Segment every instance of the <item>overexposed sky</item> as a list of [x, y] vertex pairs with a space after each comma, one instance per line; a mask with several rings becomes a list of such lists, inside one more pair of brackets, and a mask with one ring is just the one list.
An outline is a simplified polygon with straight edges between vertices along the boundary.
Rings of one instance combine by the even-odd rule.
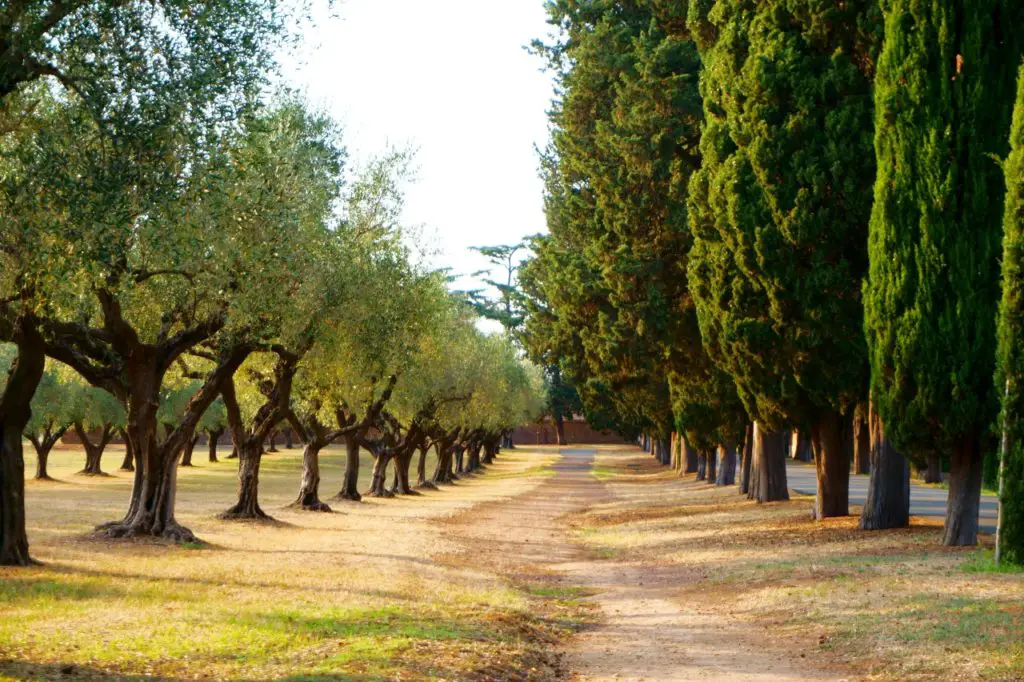
[[543, 0], [516, 0], [502, 3], [473, 0], [340, 0], [330, 12], [320, 9], [297, 60], [289, 59], [284, 74], [318, 106], [324, 107], [342, 123], [351, 161], [358, 163], [392, 146], [416, 148], [417, 182], [408, 188], [407, 223], [423, 225], [428, 248], [438, 251], [432, 262], [464, 275], [483, 268], [487, 263], [467, 247], [514, 243], [526, 235], [544, 231], [542, 189], [534, 145], [543, 146], [547, 137], [546, 114], [552, 95], [551, 77], [541, 72], [542, 60], [523, 49], [533, 39], [548, 36]]

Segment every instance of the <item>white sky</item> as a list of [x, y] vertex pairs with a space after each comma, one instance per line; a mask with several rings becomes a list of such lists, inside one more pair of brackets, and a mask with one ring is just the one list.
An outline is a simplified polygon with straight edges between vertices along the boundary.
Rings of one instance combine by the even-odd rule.
[[542, 0], [517, 0], [503, 3], [474, 0], [341, 0], [330, 13], [321, 10], [300, 54], [301, 63], [286, 68], [286, 76], [293, 74], [291, 85], [303, 89], [314, 104], [325, 108], [341, 122], [351, 161], [357, 163], [392, 146], [416, 148], [417, 181], [408, 190], [407, 223], [423, 225], [428, 249], [439, 251], [432, 262], [464, 276], [486, 267], [486, 261], [467, 247], [515, 243], [524, 236], [543, 231], [542, 189], [534, 145], [542, 146], [547, 138], [546, 115], [552, 93], [550, 77], [540, 72], [543, 60], [526, 52], [524, 46], [549, 34]]

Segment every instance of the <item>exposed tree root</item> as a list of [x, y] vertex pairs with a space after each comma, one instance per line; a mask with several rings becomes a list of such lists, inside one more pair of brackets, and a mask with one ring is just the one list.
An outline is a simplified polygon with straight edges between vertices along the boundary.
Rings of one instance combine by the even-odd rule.
[[113, 539], [155, 538], [165, 539], [178, 544], [195, 543], [201, 544], [199, 540], [190, 529], [175, 523], [168, 524], [161, 532], [156, 533], [144, 524], [132, 524], [119, 521], [106, 523], [96, 527], [95, 532], [98, 536]]
[[298, 500], [287, 506], [287, 508], [295, 509], [312, 512], [333, 513], [333, 511], [329, 505], [318, 499], [310, 502], [305, 502], [302, 500]]

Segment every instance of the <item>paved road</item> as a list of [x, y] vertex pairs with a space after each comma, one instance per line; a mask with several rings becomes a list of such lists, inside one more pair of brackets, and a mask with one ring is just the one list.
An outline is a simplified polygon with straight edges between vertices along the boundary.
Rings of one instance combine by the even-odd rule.
[[[911, 515], [944, 519], [948, 492], [944, 489], [930, 486], [921, 485], [911, 481]], [[816, 494], [816, 479], [815, 468], [811, 465], [791, 461], [788, 466], [787, 473], [790, 489], [795, 492], [812, 495]], [[997, 500], [995, 496], [983, 495], [981, 505], [980, 528], [983, 532], [994, 533], [996, 529], [997, 515]], [[865, 475], [857, 475], [850, 478], [850, 504], [863, 505], [865, 501], [869, 478]]]

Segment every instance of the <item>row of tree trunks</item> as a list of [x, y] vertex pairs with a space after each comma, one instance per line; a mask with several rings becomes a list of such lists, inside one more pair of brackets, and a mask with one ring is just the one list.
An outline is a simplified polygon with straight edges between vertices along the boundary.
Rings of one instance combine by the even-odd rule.
[[869, 466], [870, 474], [868, 490], [859, 525], [863, 530], [876, 530], [908, 527], [909, 523], [910, 501], [910, 470], [909, 463], [892, 445], [886, 438], [884, 424], [872, 406], [869, 410], [870, 451], [871, 461]]
[[31, 415], [31, 401], [44, 372], [45, 360], [42, 341], [33, 323], [26, 317], [19, 321], [13, 339], [18, 349], [18, 354], [11, 367], [0, 401], [0, 565], [26, 566], [34, 563], [30, 556], [25, 523], [24, 488], [24, 467], [22, 437]]

